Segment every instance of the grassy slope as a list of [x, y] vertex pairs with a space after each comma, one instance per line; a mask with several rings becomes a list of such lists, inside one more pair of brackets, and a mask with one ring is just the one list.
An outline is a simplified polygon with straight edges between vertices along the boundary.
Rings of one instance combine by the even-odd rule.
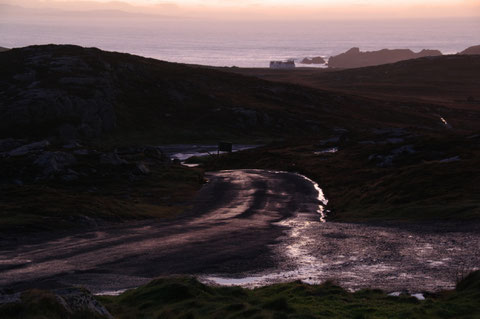
[[[162, 218], [174, 216], [184, 211], [188, 206], [188, 202], [203, 183], [203, 170], [189, 168], [176, 164], [148, 161], [150, 173], [134, 175], [135, 164], [128, 164], [117, 166], [99, 164], [95, 156], [76, 157], [78, 161], [72, 168], [78, 172], [95, 171], [74, 181], [64, 181], [58, 178], [41, 181], [25, 180], [23, 185], [0, 185], [0, 232], [20, 232], [36, 230], [59, 230], [72, 227], [91, 226], [92, 218], [97, 222], [101, 220], [116, 221], [135, 218], [158, 217]], [[3, 161], [0, 171], [5, 177], [20, 166], [26, 175], [36, 176], [35, 169], [27, 158], [17, 157]], [[149, 161], [143, 154], [137, 154], [138, 160]]]
[[[365, 96], [385, 98], [392, 100], [410, 101], [415, 100], [440, 104], [462, 109], [479, 109], [478, 81], [478, 74], [480, 70], [480, 55], [452, 55], [448, 56], [431, 57], [410, 60], [389, 64], [376, 66], [342, 70], [302, 68], [292, 71], [261, 69], [228, 69], [228, 71], [258, 77], [267, 80], [304, 85], [309, 87], [353, 93]], [[477, 103], [467, 101], [468, 97], [473, 97]]]
[[129, 291], [118, 297], [105, 297], [100, 300], [119, 318], [265, 318], [460, 318], [472, 318], [480, 316], [479, 308], [480, 304], [480, 273], [476, 272], [464, 280], [456, 291], [445, 292], [421, 302], [411, 296], [391, 297], [379, 290], [366, 290], [350, 293], [331, 283], [312, 286], [298, 282], [268, 286], [251, 290], [238, 288], [209, 287], [199, 283], [194, 279], [182, 278], [160, 279], [138, 289]]
[[[202, 284], [193, 278], [177, 277], [157, 279], [144, 286], [126, 292], [117, 297], [96, 297], [117, 319], [163, 318], [167, 319], [188, 318], [279, 318], [371, 318], [480, 318], [480, 271], [471, 274], [458, 284], [456, 290], [427, 295], [426, 301], [420, 301], [407, 295], [392, 297], [379, 290], [363, 290], [351, 293], [329, 282], [319, 285], [309, 285], [298, 282], [272, 285], [251, 290], [234, 287], [213, 287]], [[69, 314], [65, 312], [50, 292], [34, 290], [23, 294], [21, 303], [0, 306], [0, 316], [5, 319], [16, 318], [28, 319], [33, 318], [65, 319], [70, 318], [96, 318], [91, 314]]]

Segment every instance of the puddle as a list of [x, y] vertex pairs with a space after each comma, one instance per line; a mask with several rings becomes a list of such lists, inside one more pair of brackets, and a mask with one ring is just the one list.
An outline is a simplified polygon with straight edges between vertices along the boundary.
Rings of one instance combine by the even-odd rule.
[[[228, 286], [240, 286], [248, 288], [252, 288], [269, 284], [283, 282], [298, 280], [310, 284], [319, 284], [325, 280], [319, 277], [325, 264], [320, 260], [310, 254], [309, 246], [315, 242], [315, 239], [309, 236], [307, 229], [317, 226], [319, 222], [325, 223], [324, 207], [328, 202], [322, 190], [317, 183], [305, 176], [300, 174], [296, 174], [311, 183], [318, 193], [317, 197], [318, 203], [313, 204], [319, 206], [314, 208], [320, 216], [319, 221], [312, 221], [309, 214], [304, 214], [300, 213], [293, 217], [277, 223], [280, 226], [289, 227], [285, 234], [285, 240], [281, 240], [281, 244], [275, 247], [278, 253], [285, 260], [290, 261], [286, 268], [293, 268], [293, 270], [263, 273], [256, 274], [242, 278], [230, 278], [218, 276], [205, 276], [199, 278], [202, 282]], [[285, 173], [278, 171], [270, 171], [273, 173]]]
[[423, 294], [419, 293], [413, 293], [415, 294], [411, 294], [411, 296], [417, 298], [419, 300], [425, 300], [425, 298]]
[[[165, 153], [173, 159], [177, 159], [183, 162], [187, 159], [193, 156], [206, 156], [210, 154], [217, 154], [218, 145], [208, 144], [202, 144], [198, 145], [194, 144], [175, 144], [173, 145], [163, 145], [159, 146]], [[234, 144], [233, 143], [232, 148], [233, 152], [254, 148], [261, 146], [260, 145]], [[219, 152], [222, 154], [225, 152]]]
[[328, 154], [330, 154], [338, 152], [338, 148], [336, 147], [331, 147], [333, 148], [322, 149], [324, 150], [316, 151], [314, 153], [315, 155]]
[[192, 168], [194, 167], [198, 167], [200, 165], [198, 164], [192, 164], [182, 163], [182, 165]]
[[100, 296], [118, 296], [122, 294], [123, 293], [129, 289], [121, 289], [121, 290], [103, 291], [96, 293], [93, 295]]
[[321, 203], [318, 207], [317, 212], [320, 216], [320, 220], [321, 222], [325, 222], [325, 210], [324, 205], [325, 207], [328, 203], [328, 198], [327, 200], [323, 192], [323, 191], [316, 182], [305, 176], [297, 173], [298, 176], [300, 176], [308, 181], [313, 184], [313, 185], [315, 189], [318, 193], [317, 200]]
[[445, 127], [450, 128], [451, 128], [451, 125], [447, 122], [445, 118], [441, 117], [440, 118], [440, 119], [445, 126]]
[[[413, 297], [414, 297], [419, 300], [422, 301], [426, 299], [422, 293], [414, 293], [412, 294], [408, 294]], [[404, 293], [401, 292], [391, 292], [393, 293], [389, 293], [388, 296], [398, 297]]]
[[446, 163], [459, 161], [461, 160], [460, 156], [456, 156], [448, 158], [438, 161], [441, 163]]

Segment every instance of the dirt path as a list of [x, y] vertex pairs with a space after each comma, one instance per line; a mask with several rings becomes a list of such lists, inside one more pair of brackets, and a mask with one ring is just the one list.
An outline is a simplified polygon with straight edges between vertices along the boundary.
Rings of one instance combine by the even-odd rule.
[[220, 171], [209, 175], [210, 181], [201, 191], [191, 212], [182, 218], [158, 222], [146, 221], [104, 228], [94, 231], [35, 242], [6, 243], [0, 246], [0, 287], [24, 288], [33, 286], [47, 288], [76, 285], [82, 285], [94, 292], [112, 291], [134, 287], [143, 284], [160, 275], [181, 274], [197, 274], [204, 280], [225, 284], [241, 284], [247, 286], [297, 279], [314, 282], [333, 279], [345, 287], [355, 289], [366, 287], [382, 288], [388, 291], [402, 290], [419, 291], [450, 288], [455, 284], [456, 272], [473, 268], [480, 263], [480, 227], [476, 225], [411, 225], [407, 227], [377, 226], [327, 222], [321, 223], [319, 212], [320, 205], [318, 188], [309, 180], [297, 174], [256, 170]]
[[0, 252], [0, 287], [10, 286], [18, 289], [34, 285], [38, 287], [51, 287], [75, 285], [83, 285], [95, 292], [133, 287], [147, 282], [158, 275], [177, 274], [191, 274], [219, 272], [233, 274], [275, 267], [275, 259], [270, 248], [286, 229], [275, 224], [302, 211], [308, 213], [312, 220], [318, 220], [318, 194], [311, 182], [299, 175], [255, 170], [217, 172], [209, 175], [210, 181], [201, 191], [192, 210], [187, 217], [161, 222], [150, 221], [121, 226], [106, 228], [59, 238], [45, 242], [35, 243], [3, 245]]

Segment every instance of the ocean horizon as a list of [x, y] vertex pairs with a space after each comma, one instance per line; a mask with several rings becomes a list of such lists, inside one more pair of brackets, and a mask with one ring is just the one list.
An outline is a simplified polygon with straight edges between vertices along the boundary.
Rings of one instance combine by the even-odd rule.
[[269, 61], [292, 59], [298, 61], [306, 57], [320, 56], [326, 58], [344, 52], [353, 47], [359, 47], [362, 51], [407, 48], [417, 52], [423, 49], [438, 49], [444, 54], [454, 54], [470, 46], [480, 44], [480, 22], [478, 18], [453, 18], [449, 19], [428, 19], [357, 21], [254, 21], [250, 23], [240, 22], [212, 21], [208, 22], [197, 20], [186, 23], [173, 19], [150, 20], [139, 23], [129, 21], [119, 24], [117, 20], [106, 26], [95, 20], [89, 24], [66, 22], [61, 20], [43, 21], [11, 21], [7, 19], [0, 23], [0, 46], [11, 48], [43, 44], [72, 44], [134, 54], [174, 62], [214, 66], [239, 67], [268, 67]]

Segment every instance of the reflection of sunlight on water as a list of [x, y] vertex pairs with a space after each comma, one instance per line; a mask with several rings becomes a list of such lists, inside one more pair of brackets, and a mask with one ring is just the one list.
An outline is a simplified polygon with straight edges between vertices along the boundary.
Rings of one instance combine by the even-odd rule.
[[298, 175], [312, 183], [315, 189], [318, 193], [317, 199], [323, 204], [320, 204], [317, 210], [317, 213], [319, 213], [321, 217], [320, 216], [320, 221], [323, 222], [325, 222], [324, 206], [326, 206], [328, 204], [328, 200], [326, 199], [324, 194], [322, 190], [317, 183], [305, 176], [300, 174], [296, 174]]
[[339, 150], [338, 149], [337, 147], [332, 147], [334, 148], [330, 148], [314, 152], [315, 155], [318, 155], [331, 153], [335, 153]]
[[318, 221], [302, 220], [304, 219], [296, 217], [276, 223], [281, 226], [285, 226], [289, 227], [287, 237], [285, 243], [276, 248], [282, 256], [283, 254], [286, 260], [293, 261], [295, 269], [286, 271], [265, 273], [266, 274], [258, 274], [243, 278], [226, 278], [211, 276], [200, 278], [203, 281], [208, 283], [211, 282], [221, 285], [234, 286], [253, 287], [262, 286], [267, 284], [297, 280], [300, 280], [306, 283], [313, 284], [322, 282], [324, 280], [317, 277], [321, 274], [324, 263], [309, 253], [308, 245], [313, 243], [314, 239], [305, 235], [305, 230], [313, 224], [318, 224]]
[[447, 122], [445, 118], [441, 117], [440, 118], [440, 119], [442, 122], [446, 127], [447, 128], [451, 128], [451, 125]]
[[98, 292], [100, 293], [96, 293], [93, 295], [100, 296], [116, 296], [120, 295], [128, 289], [122, 289], [120, 290], [106, 291]]
[[[255, 287], [272, 283], [299, 280], [311, 284], [319, 283], [323, 281], [319, 276], [325, 263], [311, 255], [308, 246], [314, 243], [315, 239], [309, 236], [306, 229], [318, 224], [318, 221], [313, 221], [309, 218], [310, 214], [305, 214], [299, 213], [295, 217], [276, 223], [278, 226], [288, 227], [286, 237], [280, 246], [276, 248], [280, 255], [283, 255], [287, 261], [293, 261], [295, 269], [286, 271], [276, 272], [262, 273], [242, 278], [228, 278], [213, 276], [209, 276], [198, 278], [202, 281], [221, 285], [232, 286]], [[300, 174], [295, 174], [311, 183], [318, 194], [317, 197], [318, 202], [313, 204], [316, 206], [308, 211], [316, 211], [320, 216], [320, 222], [325, 222], [324, 207], [328, 202], [322, 190], [317, 183], [307, 177]], [[269, 171], [272, 173], [285, 173], [278, 171]], [[307, 203], [306, 206], [313, 205]]]

